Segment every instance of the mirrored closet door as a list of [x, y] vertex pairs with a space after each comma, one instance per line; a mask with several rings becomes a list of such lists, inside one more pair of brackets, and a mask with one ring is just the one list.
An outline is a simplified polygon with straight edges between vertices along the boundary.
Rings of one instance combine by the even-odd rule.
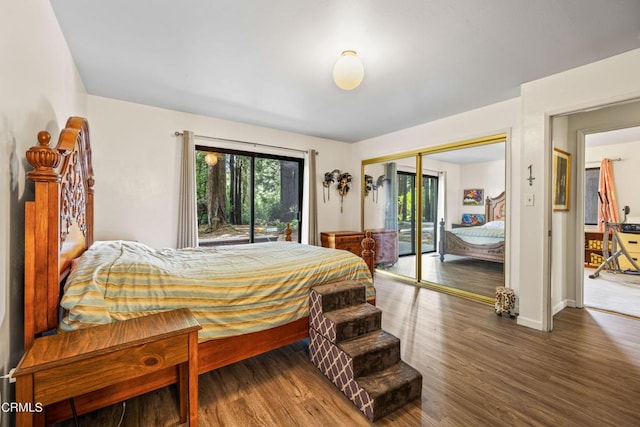
[[505, 134], [440, 146], [401, 155], [383, 157], [363, 161], [363, 230], [371, 230], [377, 245], [376, 250], [393, 256], [376, 256], [376, 267], [378, 271], [411, 279], [425, 286], [490, 302], [495, 296], [495, 287], [504, 285], [504, 258], [506, 210], [505, 175]]

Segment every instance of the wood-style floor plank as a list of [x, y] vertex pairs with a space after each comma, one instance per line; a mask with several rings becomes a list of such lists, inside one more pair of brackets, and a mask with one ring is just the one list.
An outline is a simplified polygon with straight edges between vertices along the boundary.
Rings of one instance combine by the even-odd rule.
[[[402, 358], [423, 373], [423, 397], [377, 422], [376, 426], [521, 426], [640, 426], [640, 320], [591, 310], [566, 308], [554, 318], [555, 331], [546, 333], [518, 326], [515, 320], [496, 316], [491, 306], [409, 285], [379, 275], [376, 279], [378, 307], [383, 310], [383, 328], [401, 339]], [[200, 376], [199, 425], [206, 426], [365, 426], [371, 425], [360, 413], [309, 361], [306, 342], [302, 341], [278, 350]], [[179, 416], [175, 387], [168, 387], [128, 401], [123, 426], [177, 426]], [[123, 409], [120, 404], [80, 417], [81, 426], [115, 426]], [[70, 421], [63, 426], [74, 426]]]
[[[491, 298], [495, 297], [495, 286], [504, 286], [505, 281], [504, 270], [504, 264], [453, 255], [447, 255], [444, 262], [441, 262], [437, 253], [422, 255], [422, 281], [428, 282]], [[415, 256], [399, 257], [398, 262], [391, 266], [379, 266], [378, 268], [412, 279], [416, 278]]]

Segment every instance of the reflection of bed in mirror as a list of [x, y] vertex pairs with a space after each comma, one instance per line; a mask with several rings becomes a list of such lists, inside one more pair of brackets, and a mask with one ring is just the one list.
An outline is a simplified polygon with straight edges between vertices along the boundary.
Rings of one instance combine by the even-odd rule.
[[440, 260], [444, 261], [446, 255], [456, 255], [503, 263], [504, 259], [504, 231], [505, 209], [505, 191], [494, 198], [487, 197], [485, 204], [485, 213], [486, 223], [476, 227], [462, 227], [449, 230], [445, 230], [445, 224], [444, 220], [440, 222], [440, 229], [441, 237], [439, 250], [440, 254]]

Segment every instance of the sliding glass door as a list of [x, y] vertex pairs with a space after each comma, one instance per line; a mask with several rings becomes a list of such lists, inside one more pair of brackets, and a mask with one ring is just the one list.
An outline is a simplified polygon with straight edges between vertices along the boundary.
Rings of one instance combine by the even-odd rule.
[[435, 252], [437, 248], [438, 230], [437, 224], [438, 194], [439, 181], [437, 176], [423, 175], [422, 178], [422, 212], [421, 210], [422, 220], [421, 249], [423, 254]]
[[405, 172], [397, 171], [398, 202], [399, 256], [416, 255], [415, 244], [416, 229], [415, 212], [412, 205], [415, 198], [415, 173]]
[[[418, 222], [416, 218], [416, 209], [412, 206], [416, 197], [416, 174], [411, 172], [397, 171], [398, 199], [399, 254], [401, 256], [416, 255], [418, 251], [416, 247]], [[436, 251], [436, 239], [437, 227], [435, 227], [437, 211], [437, 199], [438, 177], [423, 175], [422, 180], [423, 196], [422, 217], [420, 223], [422, 230], [421, 254], [427, 253]]]
[[300, 226], [302, 198], [303, 159], [197, 146], [196, 157], [196, 167], [197, 209], [200, 246], [211, 246], [284, 240], [286, 225], [290, 224], [292, 231], [292, 240], [300, 243]]

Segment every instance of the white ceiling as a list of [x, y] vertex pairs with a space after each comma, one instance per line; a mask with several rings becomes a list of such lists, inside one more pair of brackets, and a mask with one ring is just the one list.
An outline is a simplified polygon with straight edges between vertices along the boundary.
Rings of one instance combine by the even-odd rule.
[[[520, 84], [640, 47], [640, 0], [276, 0], [188, 0], [50, 0], [85, 85], [91, 94], [349, 142], [362, 140], [518, 96]], [[352, 91], [342, 91], [333, 84], [330, 71], [342, 50], [356, 50], [366, 67], [363, 85]]]

